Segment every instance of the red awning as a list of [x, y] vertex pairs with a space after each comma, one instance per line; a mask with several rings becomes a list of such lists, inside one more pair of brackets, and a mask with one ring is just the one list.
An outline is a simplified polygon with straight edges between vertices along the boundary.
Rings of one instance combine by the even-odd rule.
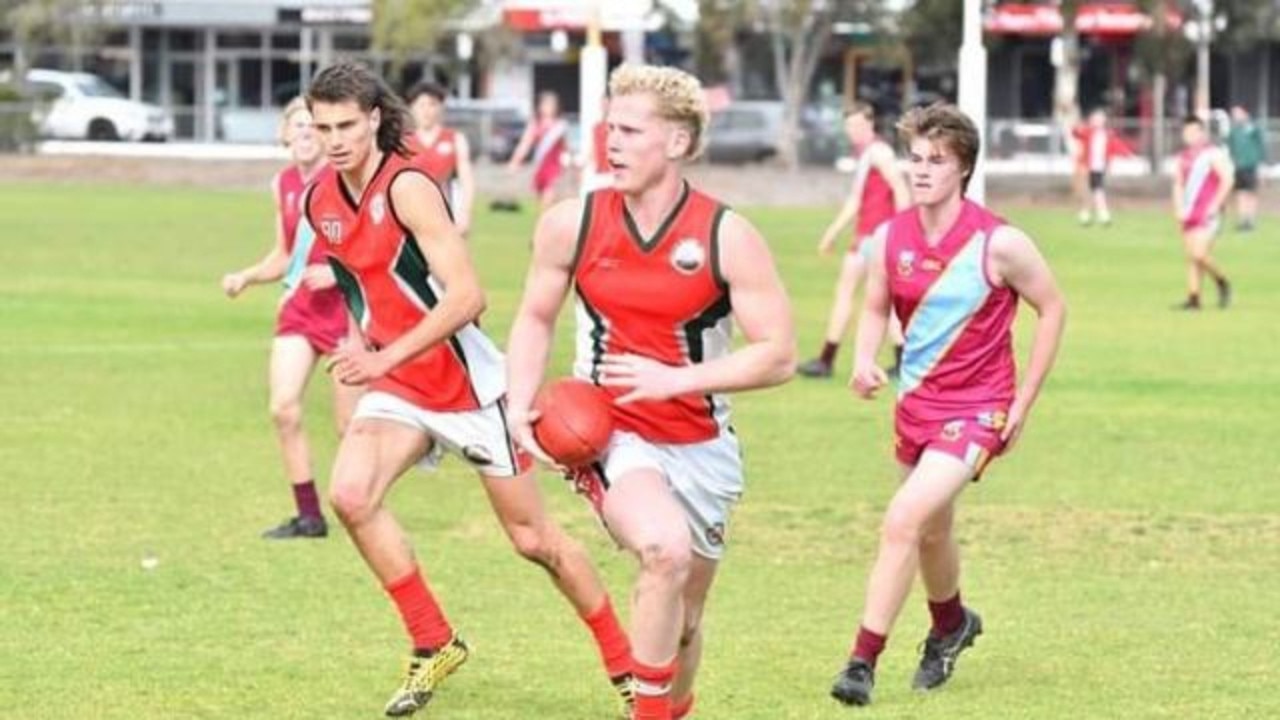
[[[1040, 37], [1049, 37], [1059, 34], [1063, 28], [1063, 18], [1057, 5], [1021, 3], [1004, 3], [994, 7], [985, 15], [984, 26], [988, 33]], [[1075, 29], [1082, 35], [1115, 38], [1131, 37], [1152, 28], [1155, 20], [1134, 5], [1122, 2], [1097, 2], [1083, 4], [1078, 8], [1075, 20]], [[1181, 27], [1182, 15], [1171, 4], [1166, 11], [1166, 28], [1172, 31]]]

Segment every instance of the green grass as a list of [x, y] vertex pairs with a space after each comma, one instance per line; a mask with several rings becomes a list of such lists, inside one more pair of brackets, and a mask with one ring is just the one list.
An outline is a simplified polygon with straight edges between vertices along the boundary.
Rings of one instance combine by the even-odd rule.
[[[912, 597], [882, 664], [875, 706], [860, 711], [838, 708], [825, 694], [856, 625], [881, 513], [892, 489], [888, 402], [856, 403], [839, 383], [802, 382], [738, 399], [736, 420], [747, 450], [748, 492], [736, 516], [729, 555], [711, 599], [699, 718], [1276, 717], [1276, 572], [1280, 565], [1280, 456], [1275, 439], [1280, 381], [1280, 227], [1270, 218], [1254, 236], [1226, 235], [1219, 252], [1238, 287], [1238, 306], [1189, 316], [1168, 311], [1181, 294], [1182, 266], [1172, 222], [1159, 212], [1126, 212], [1110, 230], [1079, 231], [1066, 211], [1022, 208], [1011, 212], [1049, 255], [1072, 306], [1062, 357], [1018, 449], [964, 495], [962, 516], [966, 597], [985, 614], [987, 631], [947, 689], [925, 697], [906, 689], [927, 619], [921, 596]], [[0, 718], [374, 718], [397, 678], [404, 639], [392, 608], [341, 533], [325, 542], [275, 545], [257, 540], [258, 531], [290, 513], [290, 502], [265, 410], [265, 362], [277, 291], [263, 288], [231, 303], [217, 290], [220, 274], [258, 257], [271, 237], [268, 199], [249, 193], [21, 184], [0, 186], [4, 268], [0, 289]], [[391, 503], [410, 531], [446, 609], [478, 650], [426, 713], [434, 718], [605, 718], [613, 708], [587, 634], [541, 574], [511, 554], [472, 476], [455, 462], [434, 476], [413, 472], [394, 490]], [[805, 354], [819, 343], [835, 267], [812, 249], [833, 209], [746, 210], [773, 244], [794, 299]], [[530, 215], [480, 215], [474, 252], [491, 297], [487, 326], [504, 338], [526, 264]], [[612, 551], [585, 506], [549, 476], [543, 479], [553, 512], [592, 550], [621, 605], [633, 570], [628, 558]], [[322, 475], [333, 454], [327, 387], [314, 385], [307, 409]], [[146, 552], [159, 556], [158, 569], [140, 569]], [[564, 368], [569, 344], [562, 332], [558, 362]]]

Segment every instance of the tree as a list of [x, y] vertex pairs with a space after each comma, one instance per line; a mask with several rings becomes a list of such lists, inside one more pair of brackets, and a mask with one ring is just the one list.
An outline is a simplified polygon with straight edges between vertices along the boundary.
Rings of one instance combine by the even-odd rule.
[[35, 49], [52, 45], [71, 46], [73, 68], [80, 69], [82, 49], [95, 45], [101, 32], [102, 7], [109, 0], [0, 0], [0, 17], [10, 30], [16, 48], [14, 76], [20, 78], [25, 76], [29, 57]]
[[878, 2], [871, 0], [756, 0], [754, 4], [755, 15], [766, 27], [770, 37], [776, 81], [784, 104], [784, 111], [779, 143], [780, 159], [789, 170], [799, 166], [798, 144], [800, 118], [818, 62], [832, 37], [837, 22], [861, 23], [877, 29], [881, 18]]
[[398, 75], [407, 61], [412, 57], [432, 54], [439, 40], [444, 36], [448, 21], [477, 6], [476, 0], [373, 0], [372, 45], [375, 50], [387, 53], [391, 63], [391, 75]]

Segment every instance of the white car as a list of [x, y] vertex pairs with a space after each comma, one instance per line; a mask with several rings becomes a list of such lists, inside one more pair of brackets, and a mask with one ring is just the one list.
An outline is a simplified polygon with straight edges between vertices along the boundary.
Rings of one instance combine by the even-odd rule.
[[35, 119], [42, 136], [61, 139], [123, 140], [166, 140], [174, 133], [173, 117], [161, 107], [131, 100], [100, 77], [92, 74], [39, 69], [27, 71], [25, 86], [28, 92], [38, 103]]

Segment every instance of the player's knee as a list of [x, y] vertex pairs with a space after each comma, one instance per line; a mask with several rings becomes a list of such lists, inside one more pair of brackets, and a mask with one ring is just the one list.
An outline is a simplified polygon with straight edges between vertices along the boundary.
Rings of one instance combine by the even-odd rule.
[[302, 419], [302, 410], [301, 403], [294, 398], [284, 399], [272, 398], [269, 405], [269, 410], [274, 423], [279, 429], [295, 429], [300, 426]]
[[891, 505], [884, 519], [881, 530], [882, 540], [886, 542], [898, 544], [918, 544], [922, 536], [922, 522], [918, 514], [906, 508]]
[[329, 501], [334, 512], [345, 525], [351, 526], [360, 524], [372, 514], [377, 507], [367, 491], [359, 484], [335, 480], [329, 491]]
[[507, 528], [513, 549], [519, 556], [526, 560], [545, 567], [553, 565], [557, 557], [556, 544], [548, 532], [540, 530], [532, 524], [519, 524]]
[[949, 528], [929, 528], [924, 530], [920, 536], [919, 544], [922, 549], [927, 550], [944, 546], [950, 540], [950, 532]]
[[688, 542], [682, 542], [672, 539], [649, 542], [641, 548], [639, 553], [642, 572], [648, 575], [676, 585], [682, 585], [689, 574], [692, 563], [692, 549]]

